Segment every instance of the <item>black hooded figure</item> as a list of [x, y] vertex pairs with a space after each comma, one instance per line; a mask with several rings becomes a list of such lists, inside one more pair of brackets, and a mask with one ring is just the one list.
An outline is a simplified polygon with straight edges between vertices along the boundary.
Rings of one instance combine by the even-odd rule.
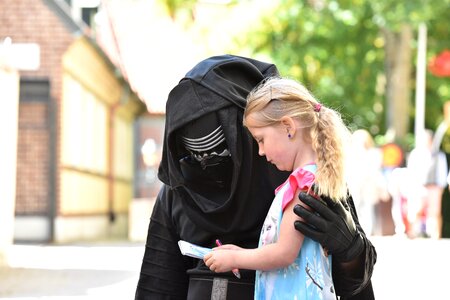
[[[231, 243], [246, 248], [256, 248], [261, 228], [274, 196], [274, 191], [287, 177], [290, 173], [279, 171], [258, 154], [258, 147], [249, 133], [242, 125], [247, 94], [266, 77], [279, 75], [275, 65], [233, 55], [213, 56], [198, 63], [170, 92], [166, 106], [166, 118], [162, 161], [157, 175], [163, 184], [155, 203], [149, 226], [145, 251], [135, 297], [136, 300], [187, 299], [191, 300], [214, 299], [253, 299], [254, 283], [254, 271], [240, 269], [241, 279], [236, 278], [232, 273], [213, 273], [202, 260], [181, 255], [177, 241], [183, 240], [209, 248], [215, 247], [215, 240], [219, 239], [225, 244]], [[355, 220], [360, 248], [357, 255], [362, 253], [357, 274], [348, 273], [333, 263], [333, 275], [336, 289], [338, 295], [347, 295], [367, 291], [372, 297], [348, 298], [344, 299], [373, 299], [373, 293], [370, 280], [377, 253], [362, 231], [353, 210], [350, 219]], [[354, 207], [351, 197], [349, 206]]]

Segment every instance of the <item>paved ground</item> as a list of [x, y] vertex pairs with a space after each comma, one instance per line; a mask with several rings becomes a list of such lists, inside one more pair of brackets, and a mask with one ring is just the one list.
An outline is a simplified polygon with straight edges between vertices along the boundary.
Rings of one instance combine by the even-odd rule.
[[376, 237], [370, 238], [376, 247], [378, 255], [378, 259], [373, 276], [373, 282], [376, 299], [391, 299], [450, 300], [450, 239], [435, 240], [427, 239], [417, 239], [411, 240], [406, 238], [390, 237]]
[[[67, 299], [74, 300], [133, 299], [144, 247], [142, 243], [108, 242], [109, 243], [82, 244], [61, 246], [37, 245], [14, 245], [9, 256], [9, 267], [0, 267], [0, 299], [23, 300], [63, 300]], [[378, 254], [378, 260], [373, 277], [373, 283], [377, 299], [450, 299], [450, 287], [448, 282], [450, 267], [450, 240], [410, 239], [394, 237], [372, 237], [371, 239], [376, 246]]]
[[85, 300], [122, 299], [133, 299], [144, 249], [144, 244], [113, 242], [106, 243], [86, 244], [59, 246], [14, 245], [9, 256], [9, 267], [0, 269], [0, 299], [29, 300], [41, 299], [62, 300], [67, 299], [76, 300], [81, 299]]

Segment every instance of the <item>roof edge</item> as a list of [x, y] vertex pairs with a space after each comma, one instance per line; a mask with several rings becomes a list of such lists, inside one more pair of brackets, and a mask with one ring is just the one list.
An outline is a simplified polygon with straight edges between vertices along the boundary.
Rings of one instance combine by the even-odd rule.
[[83, 35], [86, 31], [88, 27], [84, 22], [80, 21], [78, 22], [73, 19], [70, 13], [70, 7], [67, 3], [62, 0], [43, 0], [43, 1], [61, 20], [65, 24], [72, 34], [76, 36]]

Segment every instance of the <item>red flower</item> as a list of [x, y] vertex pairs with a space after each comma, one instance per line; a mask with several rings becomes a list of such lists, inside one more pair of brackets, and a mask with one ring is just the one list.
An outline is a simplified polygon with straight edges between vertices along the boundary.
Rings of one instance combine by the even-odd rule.
[[430, 72], [434, 75], [438, 77], [450, 77], [450, 50], [445, 50], [436, 56], [431, 59], [429, 64], [428, 67]]

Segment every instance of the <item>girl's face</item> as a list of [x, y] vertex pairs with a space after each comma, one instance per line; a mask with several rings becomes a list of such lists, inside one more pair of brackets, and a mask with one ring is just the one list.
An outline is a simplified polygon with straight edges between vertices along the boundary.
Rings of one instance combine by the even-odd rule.
[[295, 155], [298, 149], [290, 140], [286, 128], [280, 124], [262, 127], [253, 126], [251, 125], [256, 125], [250, 115], [247, 119], [247, 128], [257, 142], [259, 149], [259, 155], [266, 156], [267, 161], [275, 165], [280, 171], [292, 171], [294, 168]]

